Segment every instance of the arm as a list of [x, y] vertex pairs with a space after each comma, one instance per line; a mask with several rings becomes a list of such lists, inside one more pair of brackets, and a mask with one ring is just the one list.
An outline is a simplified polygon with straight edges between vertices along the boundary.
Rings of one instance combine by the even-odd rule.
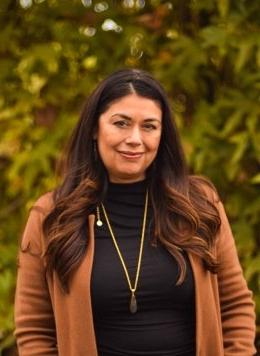
[[221, 225], [218, 238], [218, 259], [220, 263], [220, 268], [218, 272], [218, 280], [221, 312], [224, 348], [224, 352], [225, 356], [233, 355], [240, 356], [252, 356], [256, 351], [254, 347], [255, 329], [255, 322], [254, 303], [252, 299], [252, 294], [248, 289], [246, 282], [243, 276], [236, 249], [234, 240], [228, 220], [222, 203], [220, 201], [216, 204], [219, 211], [221, 221]]
[[42, 251], [42, 236], [41, 227], [43, 218], [43, 214], [38, 210], [33, 208], [30, 214], [23, 236], [21, 246], [19, 253], [17, 283], [15, 301], [15, 322], [16, 326], [15, 333], [19, 354], [21, 356], [29, 356], [34, 355], [41, 356], [58, 355], [56, 340], [55, 322], [45, 273], [45, 269], [41, 255]]

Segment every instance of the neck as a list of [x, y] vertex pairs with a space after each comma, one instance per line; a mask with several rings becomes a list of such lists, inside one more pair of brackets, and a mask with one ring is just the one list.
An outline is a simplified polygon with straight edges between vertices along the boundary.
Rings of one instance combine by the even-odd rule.
[[109, 176], [109, 181], [110, 183], [127, 184], [134, 183], [142, 181], [146, 180], [145, 179], [145, 175], [137, 177], [130, 178], [128, 177], [123, 177], [122, 178], [120, 177]]

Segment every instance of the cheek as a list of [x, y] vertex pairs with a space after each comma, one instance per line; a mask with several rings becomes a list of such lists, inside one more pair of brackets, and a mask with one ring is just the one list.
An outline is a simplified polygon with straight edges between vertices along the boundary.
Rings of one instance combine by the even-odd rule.
[[153, 153], [156, 153], [159, 148], [160, 143], [161, 135], [159, 135], [155, 137], [149, 142], [149, 147], [150, 151], [153, 151]]
[[115, 135], [107, 134], [107, 133], [103, 135], [101, 132], [100, 133], [97, 138], [98, 148], [99, 154], [103, 162], [108, 164], [115, 159], [115, 153], [116, 155], [115, 149], [117, 141], [116, 143], [115, 140]]
[[113, 147], [115, 139], [114, 140], [115, 135], [112, 133], [106, 130], [100, 130], [100, 131], [97, 137], [98, 144], [100, 148], [108, 149], [109, 147]]

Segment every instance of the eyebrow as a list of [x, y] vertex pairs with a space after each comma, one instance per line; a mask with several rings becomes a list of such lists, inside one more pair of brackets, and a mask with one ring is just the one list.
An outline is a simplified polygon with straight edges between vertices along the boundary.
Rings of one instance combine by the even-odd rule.
[[[116, 113], [112, 115], [111, 118], [113, 118], [115, 116], [119, 116], [125, 119], [130, 121], [131, 120], [133, 119], [129, 116], [125, 114], [121, 113]], [[144, 119], [145, 122], [149, 122], [156, 121], [160, 123], [162, 123], [160, 122], [162, 121], [157, 118], [148, 118]]]

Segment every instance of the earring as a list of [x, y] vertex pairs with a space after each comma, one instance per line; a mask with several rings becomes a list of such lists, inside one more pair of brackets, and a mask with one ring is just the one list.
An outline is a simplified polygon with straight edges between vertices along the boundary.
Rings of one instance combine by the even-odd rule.
[[100, 217], [100, 211], [99, 206], [97, 206], [96, 211], [97, 215], [97, 219], [96, 224], [99, 228], [100, 227], [104, 224], [103, 223]]

